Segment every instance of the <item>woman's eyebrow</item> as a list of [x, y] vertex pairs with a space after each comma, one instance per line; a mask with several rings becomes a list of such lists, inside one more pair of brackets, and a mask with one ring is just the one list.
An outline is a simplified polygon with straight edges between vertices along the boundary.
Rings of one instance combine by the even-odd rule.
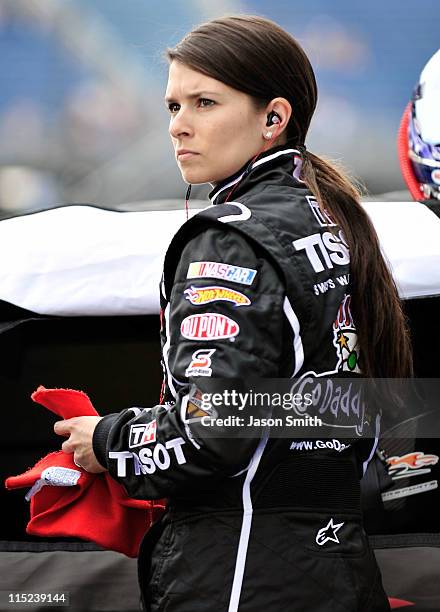
[[[210, 96], [212, 95], [217, 96], [222, 95], [217, 92], [212, 92], [204, 90], [200, 90], [202, 91], [196, 91], [185, 96], [186, 98], [191, 99], [202, 97]], [[166, 104], [168, 102], [175, 101], [175, 97], [173, 96], [165, 96], [164, 100], [165, 100]]]

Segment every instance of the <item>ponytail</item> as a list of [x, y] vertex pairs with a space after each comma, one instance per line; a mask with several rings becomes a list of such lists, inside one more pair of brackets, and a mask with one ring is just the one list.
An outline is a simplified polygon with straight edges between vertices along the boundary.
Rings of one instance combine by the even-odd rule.
[[350, 252], [350, 268], [351, 306], [360, 346], [362, 372], [365, 377], [404, 378], [413, 376], [411, 341], [405, 317], [395, 283], [382, 254], [378, 238], [371, 221], [360, 203], [360, 192], [334, 165], [303, 149], [303, 163], [301, 177], [315, 196], [321, 209], [326, 211], [341, 228]]

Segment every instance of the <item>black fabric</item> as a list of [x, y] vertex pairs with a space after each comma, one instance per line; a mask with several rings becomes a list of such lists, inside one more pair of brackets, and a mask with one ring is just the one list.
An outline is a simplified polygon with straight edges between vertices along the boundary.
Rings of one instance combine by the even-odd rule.
[[[347, 537], [341, 545], [334, 544], [324, 553], [314, 542], [317, 529], [326, 524], [328, 515], [324, 512], [280, 512], [256, 511], [253, 518], [253, 529], [257, 535], [252, 539], [249, 548], [239, 608], [240, 612], [313, 610], [313, 612], [386, 611], [389, 607], [382, 589], [378, 571], [358, 517], [343, 513], [337, 515], [338, 520], [344, 521]], [[194, 515], [170, 522], [166, 521], [159, 542], [154, 546], [149, 574], [148, 605], [145, 609], [151, 612], [165, 610], [169, 612], [227, 610], [235, 566], [235, 553], [241, 530], [241, 518], [238, 513], [224, 512], [205, 517]]]
[[[190, 393], [191, 382], [203, 392], [210, 378], [247, 380], [328, 373], [351, 376], [359, 372], [357, 339], [349, 310], [349, 254], [340, 230], [319, 208], [311, 193], [293, 177], [297, 152], [277, 148], [244, 174], [228, 204], [229, 187], [219, 184], [211, 195], [214, 204], [188, 221], [175, 236], [167, 252], [161, 286], [162, 325], [161, 332], [164, 379], [162, 404], [143, 409], [131, 408], [109, 416], [95, 430], [94, 445], [100, 458], [104, 458], [111, 475], [125, 486], [132, 498], [169, 498], [169, 510], [163, 522], [145, 539], [139, 571], [146, 609], [178, 612], [282, 610], [388, 610], [376, 564], [363, 531], [359, 497], [359, 472], [372, 447], [371, 438], [364, 446], [353, 440], [339, 449], [291, 449], [291, 440], [273, 437], [206, 437], [198, 412], [197, 396]], [[351, 361], [335, 341], [341, 324], [349, 327]], [[231, 414], [230, 406], [215, 407], [219, 417]], [[234, 574], [243, 568], [243, 581], [234, 582]], [[210, 325], [220, 320], [223, 325], [202, 328], [198, 320]], [[204, 365], [199, 365], [198, 353], [205, 349]]]
[[40, 539], [34, 542], [16, 541], [0, 541], [0, 552], [24, 552], [35, 553], [44, 552], [63, 551], [68, 552], [99, 551], [103, 550], [103, 548], [91, 542], [75, 541], [70, 538], [58, 538], [57, 541], [43, 541]]

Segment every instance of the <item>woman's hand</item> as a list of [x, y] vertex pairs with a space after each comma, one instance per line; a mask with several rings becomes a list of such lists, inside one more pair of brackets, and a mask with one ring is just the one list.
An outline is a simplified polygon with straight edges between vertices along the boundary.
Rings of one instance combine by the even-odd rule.
[[62, 436], [70, 436], [62, 445], [63, 452], [68, 453], [73, 453], [73, 457], [74, 463], [88, 472], [93, 473], [99, 473], [107, 471], [97, 460], [93, 451], [92, 440], [95, 427], [102, 417], [94, 416], [82, 416], [56, 422], [54, 426], [55, 433]]

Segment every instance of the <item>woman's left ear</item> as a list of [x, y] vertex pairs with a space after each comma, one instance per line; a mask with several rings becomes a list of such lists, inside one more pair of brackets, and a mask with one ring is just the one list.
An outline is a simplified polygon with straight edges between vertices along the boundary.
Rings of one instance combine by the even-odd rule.
[[[289, 122], [292, 112], [292, 108], [287, 99], [279, 97], [280, 98], [275, 98], [266, 106], [266, 122], [264, 127], [263, 136], [265, 139], [269, 140], [273, 138], [275, 134], [277, 138], [284, 130]], [[275, 130], [267, 129], [275, 127]]]

